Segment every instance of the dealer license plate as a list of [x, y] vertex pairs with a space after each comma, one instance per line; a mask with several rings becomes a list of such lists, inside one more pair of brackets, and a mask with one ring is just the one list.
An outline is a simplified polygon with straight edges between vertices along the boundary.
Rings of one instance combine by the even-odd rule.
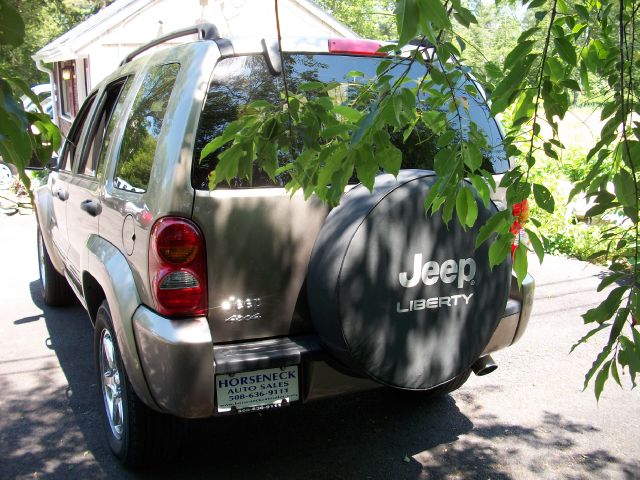
[[216, 388], [218, 412], [229, 412], [234, 408], [239, 410], [276, 407], [299, 400], [299, 374], [298, 366], [275, 368], [230, 374], [216, 375]]

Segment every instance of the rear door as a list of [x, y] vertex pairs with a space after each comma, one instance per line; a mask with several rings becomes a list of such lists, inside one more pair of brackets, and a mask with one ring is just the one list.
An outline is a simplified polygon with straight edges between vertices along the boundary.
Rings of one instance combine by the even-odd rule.
[[95, 99], [95, 95], [85, 101], [73, 124], [62, 150], [59, 159], [58, 170], [51, 172], [49, 186], [52, 194], [53, 216], [51, 224], [51, 236], [55, 247], [67, 265], [67, 257], [69, 244], [67, 230], [67, 207], [69, 196], [69, 185], [72, 179], [72, 171], [80, 156], [80, 150], [79, 145], [82, 132], [87, 122], [91, 108]]
[[113, 112], [119, 98], [127, 96], [122, 94], [126, 87], [127, 79], [123, 78], [107, 85], [100, 97], [89, 125], [87, 129], [80, 158], [76, 163], [73, 174], [68, 186], [68, 207], [67, 212], [69, 249], [68, 247], [69, 268], [74, 280], [80, 284], [82, 267], [87, 261], [81, 256], [86, 254], [86, 243], [90, 235], [98, 233], [99, 221], [102, 209], [101, 200], [104, 166], [107, 148], [113, 128], [112, 124]]

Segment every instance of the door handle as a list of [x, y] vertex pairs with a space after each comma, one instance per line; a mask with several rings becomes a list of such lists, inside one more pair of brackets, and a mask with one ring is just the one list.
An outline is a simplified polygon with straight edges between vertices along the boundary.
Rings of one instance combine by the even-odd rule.
[[66, 201], [67, 200], [69, 195], [68, 192], [62, 189], [58, 189], [55, 193], [56, 197], [62, 201]]
[[90, 215], [94, 217], [101, 213], [101, 206], [99, 202], [95, 200], [85, 200], [80, 203], [80, 208], [86, 212]]

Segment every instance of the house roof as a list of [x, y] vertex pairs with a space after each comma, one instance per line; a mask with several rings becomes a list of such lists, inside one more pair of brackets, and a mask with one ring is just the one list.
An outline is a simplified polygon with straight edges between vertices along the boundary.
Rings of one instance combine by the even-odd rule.
[[129, 17], [151, 4], [157, 0], [117, 0], [110, 5], [102, 9], [64, 34], [37, 51], [33, 56], [34, 60], [41, 59], [44, 63], [66, 60], [76, 58], [77, 51]]
[[[77, 58], [81, 49], [107, 33], [147, 7], [159, 2], [159, 0], [117, 0], [110, 5], [104, 8], [64, 34], [37, 51], [32, 57], [36, 61], [40, 60], [45, 63], [55, 62]], [[345, 37], [358, 37], [355, 33], [343, 24], [308, 0], [289, 0], [293, 4], [303, 9], [320, 23], [324, 24]]]

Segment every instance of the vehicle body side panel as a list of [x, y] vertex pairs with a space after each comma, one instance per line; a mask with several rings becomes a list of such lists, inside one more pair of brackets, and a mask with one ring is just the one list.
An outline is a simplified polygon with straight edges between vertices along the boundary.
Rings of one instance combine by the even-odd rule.
[[84, 201], [99, 201], [100, 187], [97, 180], [80, 175], [75, 175], [67, 185], [69, 196], [67, 202], [67, 227], [69, 239], [68, 258], [68, 269], [74, 277], [76, 282], [80, 282], [83, 271], [87, 270], [88, 257], [87, 256], [86, 245], [90, 236], [98, 233], [100, 215], [93, 217], [80, 207]]
[[40, 187], [34, 192], [37, 219], [47, 251], [52, 262], [57, 271], [62, 274], [64, 271], [64, 262], [62, 257], [57, 249], [54, 245], [52, 238], [52, 231], [58, 228], [53, 208], [53, 200], [50, 188], [48, 184]]
[[68, 245], [67, 218], [67, 202], [63, 199], [65, 195], [68, 195], [68, 185], [71, 180], [72, 176], [70, 172], [62, 171], [50, 172], [48, 184], [52, 200], [51, 205], [51, 231], [50, 231], [52, 243], [59, 257], [65, 261], [67, 257]]
[[133, 275], [126, 259], [122, 253], [113, 245], [97, 235], [91, 235], [88, 239], [86, 246], [88, 254], [88, 266], [87, 271], [97, 280], [104, 292], [111, 311], [112, 321], [125, 369], [136, 393], [146, 404], [153, 408], [158, 409], [148, 389], [140, 361], [132, 324], [132, 320], [134, 313], [140, 304], [140, 300]]

